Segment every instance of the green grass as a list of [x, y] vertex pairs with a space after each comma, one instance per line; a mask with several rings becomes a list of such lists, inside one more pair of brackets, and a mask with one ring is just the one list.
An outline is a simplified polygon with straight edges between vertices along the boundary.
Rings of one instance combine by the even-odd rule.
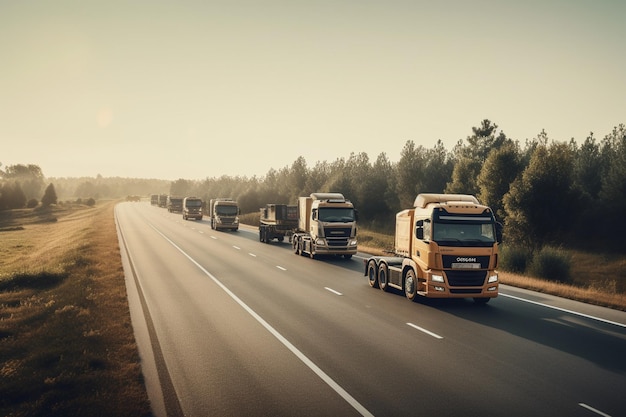
[[113, 214], [113, 201], [98, 207], [55, 207], [46, 213], [23, 210], [0, 214], [0, 354], [0, 416], [53, 416], [86, 415], [145, 416], [151, 414], [131, 324]]

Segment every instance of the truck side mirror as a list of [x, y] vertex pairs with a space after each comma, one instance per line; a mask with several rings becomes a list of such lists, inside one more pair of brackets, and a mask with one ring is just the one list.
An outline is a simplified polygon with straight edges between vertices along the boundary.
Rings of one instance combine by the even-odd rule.
[[496, 222], [495, 224], [496, 228], [496, 240], [498, 244], [502, 243], [503, 237], [503, 226], [500, 222]]
[[418, 239], [423, 240], [424, 238], [424, 224], [423, 220], [418, 220], [416, 223], [415, 234]]
[[354, 215], [355, 221], [358, 221], [359, 220], [359, 216], [358, 211], [357, 209], [354, 209]]

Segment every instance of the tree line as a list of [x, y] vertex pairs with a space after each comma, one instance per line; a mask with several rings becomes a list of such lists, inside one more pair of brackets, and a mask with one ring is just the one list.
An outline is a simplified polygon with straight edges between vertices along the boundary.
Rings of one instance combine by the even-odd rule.
[[[452, 150], [446, 149], [440, 139], [431, 149], [407, 140], [397, 162], [392, 162], [384, 151], [372, 161], [366, 153], [351, 153], [348, 158], [339, 158], [332, 162], [319, 161], [311, 167], [301, 155], [290, 165], [278, 169], [272, 168], [262, 177], [221, 176], [197, 180], [180, 179], [172, 181], [118, 178], [55, 179], [55, 184], [63, 193], [100, 198], [118, 198], [128, 195], [168, 194], [182, 196], [197, 196], [206, 200], [217, 197], [229, 197], [237, 200], [243, 213], [255, 212], [267, 203], [295, 204], [297, 197], [316, 192], [341, 192], [358, 207], [362, 226], [393, 234], [396, 212], [411, 207], [418, 192], [475, 194], [481, 202], [491, 207], [504, 227], [505, 243], [535, 249], [547, 245], [559, 245], [564, 242], [590, 249], [622, 248], [622, 237], [626, 231], [626, 150], [626, 128], [622, 123], [599, 141], [592, 132], [582, 143], [552, 141], [544, 131], [523, 143], [508, 137], [495, 123], [485, 118], [465, 140], [459, 140]], [[0, 171], [4, 185], [10, 173]], [[32, 183], [22, 183], [22, 188], [35, 188]]]
[[342, 192], [358, 208], [362, 225], [375, 230], [393, 233], [396, 212], [411, 207], [418, 192], [475, 194], [480, 201], [493, 209], [497, 219], [505, 226], [505, 239], [508, 244], [538, 249], [546, 245], [560, 245], [564, 242], [584, 248], [604, 250], [608, 248], [623, 249], [622, 238], [626, 232], [626, 129], [622, 123], [600, 141], [592, 133], [580, 144], [573, 139], [568, 142], [551, 141], [545, 131], [524, 143], [511, 139], [490, 120], [486, 119], [449, 152], [440, 140], [430, 149], [408, 140], [405, 144], [397, 162], [392, 162], [384, 152], [372, 161], [366, 153], [353, 153], [347, 158], [340, 158], [332, 162], [323, 161], [309, 167], [302, 156], [282, 169], [272, 169], [262, 178], [230, 177], [208, 178], [203, 181], [177, 180], [172, 183], [169, 192], [174, 195], [195, 195], [207, 199], [219, 196], [237, 199], [243, 212], [253, 212], [267, 203], [295, 204], [297, 198], [318, 191]]

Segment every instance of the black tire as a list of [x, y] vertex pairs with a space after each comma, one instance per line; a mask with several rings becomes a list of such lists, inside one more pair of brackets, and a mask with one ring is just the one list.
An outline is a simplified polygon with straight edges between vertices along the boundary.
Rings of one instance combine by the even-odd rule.
[[345, 259], [349, 260], [350, 259], [352, 258], [352, 254], [345, 254], [347, 255], [343, 255]]
[[374, 261], [370, 261], [368, 264], [367, 273], [370, 287], [375, 288], [379, 288], [378, 277], [378, 272], [376, 267], [376, 263]]
[[389, 290], [388, 279], [388, 270], [387, 266], [383, 263], [382, 262], [379, 266], [378, 271], [378, 288], [385, 292]]
[[293, 241], [293, 245], [294, 253], [297, 255], [301, 255], [301, 252], [299, 244], [299, 239], [294, 238]]
[[479, 305], [483, 305], [487, 304], [490, 300], [492, 298], [488, 297], [476, 297], [472, 299], [474, 300], [474, 302]]
[[259, 240], [260, 242], [264, 242], [263, 233], [264, 235], [263, 231], [264, 232], [263, 228], [259, 228]]
[[404, 287], [405, 295], [409, 300], [414, 301], [416, 300], [417, 296], [418, 280], [413, 269], [409, 269], [406, 274], [404, 280]]

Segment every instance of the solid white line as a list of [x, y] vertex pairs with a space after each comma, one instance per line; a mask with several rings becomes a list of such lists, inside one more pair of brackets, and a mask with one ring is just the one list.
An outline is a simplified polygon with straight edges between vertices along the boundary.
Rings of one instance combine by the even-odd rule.
[[343, 295], [343, 294], [339, 292], [328, 287], [323, 287], [327, 290], [335, 294], [340, 296]]
[[276, 265], [278, 266], [275, 267], [281, 270], [286, 271], [287, 269], [281, 266]]
[[412, 323], [408, 323], [408, 321], [406, 324], [416, 329], [429, 335], [438, 339], [443, 339], [443, 337], [435, 333], [431, 332]]
[[612, 321], [589, 315], [571, 310], [566, 309], [534, 301], [507, 294], [499, 293], [499, 295], [506, 297], [533, 304], [560, 311], [594, 320], [617, 326], [621, 327], [626, 328], [626, 324], [621, 323]]
[[579, 407], [580, 406], [589, 410], [601, 416], [606, 417], [611, 417], [611, 416], [596, 409], [583, 403], [579, 403]]
[[280, 342], [308, 367], [330, 387], [358, 412], [365, 417], [373, 417], [375, 416], [371, 413], [329, 376], [267, 322], [239, 298], [220, 281], [203, 267], [189, 255], [152, 225], [149, 225], [175, 248], [195, 265], [217, 285], [224, 291]]

